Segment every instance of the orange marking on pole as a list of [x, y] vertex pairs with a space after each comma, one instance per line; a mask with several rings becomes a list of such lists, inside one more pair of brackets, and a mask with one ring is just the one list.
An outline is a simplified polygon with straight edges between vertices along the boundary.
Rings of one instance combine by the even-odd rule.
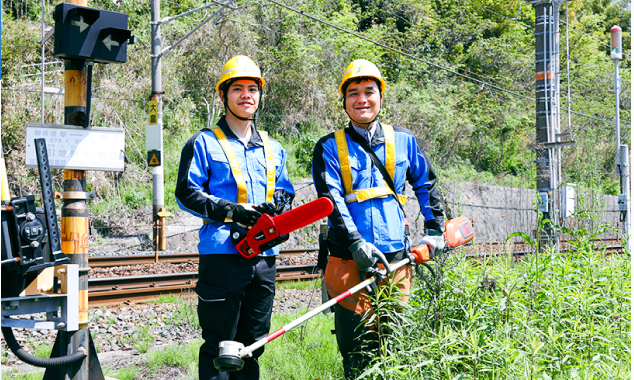
[[546, 75], [544, 75], [544, 72], [537, 72], [536, 75], [536, 81], [543, 80], [544, 80], [545, 76], [547, 79], [549, 79], [553, 78], [553, 73], [552, 71], [548, 71], [547, 70]]

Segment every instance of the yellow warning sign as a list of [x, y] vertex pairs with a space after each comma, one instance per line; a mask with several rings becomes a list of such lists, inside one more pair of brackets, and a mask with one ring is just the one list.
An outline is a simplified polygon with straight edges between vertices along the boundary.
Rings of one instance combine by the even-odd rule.
[[161, 164], [161, 151], [159, 150], [151, 150], [153, 151], [148, 151], [148, 166], [153, 167], [162, 165]]
[[157, 102], [156, 100], [150, 100], [149, 103], [149, 124], [157, 124], [158, 115]]

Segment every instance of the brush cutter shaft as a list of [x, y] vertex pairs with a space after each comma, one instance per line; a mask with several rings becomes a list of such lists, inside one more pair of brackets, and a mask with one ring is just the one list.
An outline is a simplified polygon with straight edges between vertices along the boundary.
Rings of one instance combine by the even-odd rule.
[[[332, 306], [351, 295], [363, 289], [367, 286], [376, 281], [378, 277], [374, 276], [361, 282], [345, 292], [330, 300], [297, 319], [291, 322], [265, 337], [255, 342], [251, 345], [246, 347], [240, 351], [240, 356], [241, 358], [250, 356], [252, 352], [263, 346], [267, 343], [275, 339]], [[390, 266], [392, 272], [401, 267], [410, 263], [410, 259], [406, 258]]]

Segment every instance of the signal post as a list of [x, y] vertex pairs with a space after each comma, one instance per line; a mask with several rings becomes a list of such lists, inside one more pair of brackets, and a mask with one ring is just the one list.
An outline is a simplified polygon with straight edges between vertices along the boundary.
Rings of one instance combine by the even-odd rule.
[[[93, 63], [122, 63], [126, 61], [128, 43], [134, 43], [135, 39], [127, 28], [128, 17], [124, 14], [91, 8], [87, 8], [87, 0], [65, 0], [65, 4], [59, 4], [55, 10], [55, 56], [65, 60], [65, 85], [64, 124], [68, 126], [80, 126], [90, 130], [90, 108], [92, 69]], [[100, 380], [104, 378], [88, 326], [89, 321], [88, 308], [88, 270], [89, 212], [86, 200], [93, 198], [86, 190], [86, 170], [64, 168], [63, 199], [61, 226], [61, 250], [70, 257], [72, 264], [77, 264], [79, 269], [78, 291], [79, 295], [78, 331], [59, 330], [51, 357], [62, 356], [81, 350], [88, 354], [84, 360], [64, 367], [47, 369], [44, 379]], [[93, 170], [114, 170], [96, 168]]]

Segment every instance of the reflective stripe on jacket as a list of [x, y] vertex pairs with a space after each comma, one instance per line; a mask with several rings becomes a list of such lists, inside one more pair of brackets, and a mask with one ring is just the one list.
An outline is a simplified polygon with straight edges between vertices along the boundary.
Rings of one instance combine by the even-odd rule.
[[[360, 238], [372, 243], [385, 254], [405, 249], [404, 216], [395, 198], [391, 196], [368, 199], [361, 202], [346, 203], [343, 180], [334, 132], [320, 139], [315, 148], [313, 160], [313, 177], [318, 197], [329, 197], [335, 206], [333, 213], [329, 216], [329, 224], [332, 228], [331, 242], [346, 248]], [[421, 213], [425, 220], [426, 227], [440, 229], [443, 224], [443, 210], [435, 188], [436, 179], [435, 174], [423, 150], [418, 144], [414, 135], [405, 128], [393, 127], [395, 144], [394, 182], [397, 194], [402, 194], [406, 180], [411, 184], [419, 202]], [[350, 134], [358, 134], [351, 125], [345, 129], [352, 180], [352, 189], [360, 190], [378, 187], [388, 187], [379, 170], [361, 146], [350, 138]], [[380, 123], [370, 145], [377, 156], [385, 166], [385, 139], [382, 127]], [[417, 218], [412, 214], [411, 219]]]
[[[180, 208], [211, 223], [204, 224], [199, 231], [200, 242], [198, 246], [200, 254], [234, 254], [238, 253], [230, 238], [231, 222], [225, 222], [226, 212], [224, 208], [229, 202], [238, 203], [238, 185], [232, 173], [230, 163], [215, 133], [208, 129], [202, 129], [188, 140], [182, 150], [175, 194], [177, 202]], [[258, 205], [267, 201], [267, 163], [265, 157], [264, 143], [257, 130], [253, 129], [251, 138], [246, 146], [233, 133], [223, 117], [217, 123], [229, 142], [239, 164], [246, 188], [246, 202]], [[275, 191], [283, 190], [292, 195], [294, 191], [286, 170], [287, 153], [276, 140], [269, 138], [272, 150], [275, 173]], [[261, 253], [265, 256], [279, 253], [279, 246]]]

